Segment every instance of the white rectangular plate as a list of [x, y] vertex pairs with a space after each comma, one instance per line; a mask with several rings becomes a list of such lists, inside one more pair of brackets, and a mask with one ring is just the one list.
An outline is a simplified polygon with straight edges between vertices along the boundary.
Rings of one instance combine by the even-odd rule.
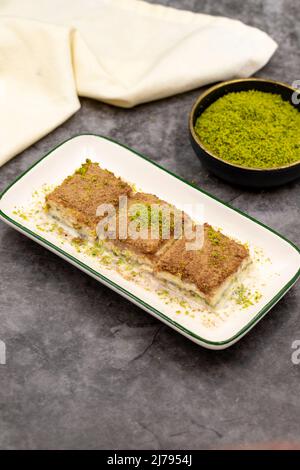
[[[188, 183], [136, 152], [107, 138], [94, 135], [81, 135], [72, 138], [54, 149], [35, 164], [7, 188], [1, 196], [0, 213], [2, 220], [106, 285], [198, 344], [211, 349], [223, 349], [235, 343], [243, 336], [280, 300], [300, 277], [300, 250], [283, 237], [257, 221]], [[127, 280], [116, 271], [102, 266], [89, 256], [77, 252], [71, 244], [62, 245], [55, 233], [47, 233], [40, 231], [32, 221], [21, 219], [15, 209], [32, 204], [33, 193], [44, 185], [57, 185], [83, 163], [86, 158], [89, 158], [146, 192], [154, 194], [180, 208], [184, 204], [202, 204], [205, 210], [204, 217], [213, 226], [220, 227], [225, 234], [249, 244], [252, 255], [255, 259], [248, 278], [256, 281], [260, 294], [259, 299], [246, 309], [241, 305], [228, 299], [212, 312], [205, 304], [191, 315], [176, 309], [172, 302], [168, 302], [154, 291], [148, 290], [132, 280]]]

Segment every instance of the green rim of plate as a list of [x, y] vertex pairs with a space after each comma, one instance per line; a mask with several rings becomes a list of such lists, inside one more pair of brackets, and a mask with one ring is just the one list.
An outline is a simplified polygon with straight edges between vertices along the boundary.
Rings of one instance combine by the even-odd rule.
[[[199, 336], [168, 317], [161, 312], [137, 297], [133, 294], [120, 286], [71, 255], [42, 237], [38, 235], [9, 217], [0, 208], [0, 216], [19, 228], [32, 237], [40, 241], [55, 252], [61, 253], [73, 263], [78, 265], [94, 276], [100, 279], [118, 291], [123, 293], [135, 302], [136, 304], [141, 305], [188, 336], [190, 336], [198, 341], [211, 346], [224, 346], [237, 341], [254, 327], [286, 293], [297, 281], [300, 276], [300, 266], [298, 271], [288, 283], [256, 314], [252, 320], [233, 336], [226, 340], [217, 342], [208, 340]], [[245, 213], [194, 185], [168, 170], [158, 164], [135, 150], [108, 137], [91, 133], [82, 133], [67, 139], [53, 148], [21, 174], [1, 193], [0, 200], [9, 189], [31, 170], [43, 160], [50, 155], [57, 149], [69, 141], [82, 136], [92, 136], [107, 140], [128, 150], [191, 187], [202, 193], [243, 216], [249, 219], [268, 230], [282, 239], [289, 244], [300, 254], [300, 249], [292, 242], [271, 228]]]

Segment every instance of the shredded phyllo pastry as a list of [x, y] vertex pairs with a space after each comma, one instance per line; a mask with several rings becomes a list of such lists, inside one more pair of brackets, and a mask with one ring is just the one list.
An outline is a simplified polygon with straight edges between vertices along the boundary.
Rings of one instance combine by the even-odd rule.
[[[197, 294], [211, 305], [215, 306], [225, 291], [251, 261], [248, 248], [223, 234], [205, 222], [203, 228], [203, 238], [200, 249], [187, 249], [187, 239], [183, 230], [181, 237], [175, 236], [175, 221], [178, 210], [173, 206], [151, 194], [138, 192], [129, 184], [109, 171], [103, 169], [96, 163], [87, 160], [73, 175], [68, 177], [46, 197], [45, 209], [50, 215], [64, 224], [76, 230], [79, 243], [82, 238], [94, 241], [100, 238], [97, 229], [103, 221], [103, 231], [102, 239], [108, 249], [138, 263], [140, 271], [151, 271], [158, 279], [163, 279], [187, 291]], [[120, 220], [124, 215], [120, 209], [119, 202], [122, 197], [127, 197], [126, 216], [126, 236], [120, 232]], [[113, 224], [97, 210], [102, 205], [109, 205], [115, 209], [116, 216]], [[137, 222], [137, 231], [147, 233], [146, 237], [135, 237], [130, 233], [129, 225]], [[189, 217], [184, 213], [180, 224]], [[164, 216], [164, 210], [168, 210], [168, 220]], [[197, 231], [197, 227], [193, 222], [193, 231]], [[113, 237], [111, 228], [116, 228]], [[152, 207], [159, 207], [154, 213]]]

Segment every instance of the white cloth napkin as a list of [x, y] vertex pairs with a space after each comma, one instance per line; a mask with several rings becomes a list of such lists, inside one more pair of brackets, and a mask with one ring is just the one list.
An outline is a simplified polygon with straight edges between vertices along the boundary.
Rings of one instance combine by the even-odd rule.
[[0, 5], [0, 165], [51, 131], [78, 110], [80, 105], [77, 95], [89, 97], [123, 107], [131, 107], [137, 104], [165, 97], [210, 83], [235, 77], [248, 77], [266, 64], [276, 49], [276, 43], [264, 32], [235, 20], [177, 10], [136, 0], [1, 0]]

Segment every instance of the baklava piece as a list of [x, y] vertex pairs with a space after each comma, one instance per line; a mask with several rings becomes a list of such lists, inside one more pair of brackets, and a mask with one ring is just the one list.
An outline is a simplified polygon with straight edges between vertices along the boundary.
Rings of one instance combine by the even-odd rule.
[[224, 293], [233, 281], [239, 274], [250, 262], [249, 250], [243, 245], [224, 235], [207, 224], [204, 224], [204, 237], [202, 249], [196, 250], [187, 250], [186, 245], [187, 239], [176, 240], [163, 254], [157, 262], [156, 269], [158, 277], [171, 282], [184, 289], [195, 293], [206, 300], [211, 305], [216, 305]]
[[97, 209], [101, 204], [112, 204], [117, 207], [120, 196], [126, 196], [130, 194], [132, 190], [131, 186], [107, 170], [101, 169], [97, 163], [93, 163], [89, 160], [86, 161], [73, 175], [66, 178], [61, 185], [54, 189], [46, 198], [46, 207], [50, 215], [70, 227], [76, 230], [80, 236], [87, 237], [91, 239], [96, 239], [96, 227], [101, 218], [96, 215]]
[[[174, 241], [174, 211], [176, 210], [173, 206], [151, 194], [138, 192], [128, 197], [126, 209], [118, 211], [116, 222], [116, 236], [110, 239], [111, 235], [108, 230], [106, 242], [112, 247], [118, 247], [121, 253], [125, 253], [132, 259], [149, 268], [152, 268], [158, 258]], [[177, 220], [180, 222], [180, 212]]]

